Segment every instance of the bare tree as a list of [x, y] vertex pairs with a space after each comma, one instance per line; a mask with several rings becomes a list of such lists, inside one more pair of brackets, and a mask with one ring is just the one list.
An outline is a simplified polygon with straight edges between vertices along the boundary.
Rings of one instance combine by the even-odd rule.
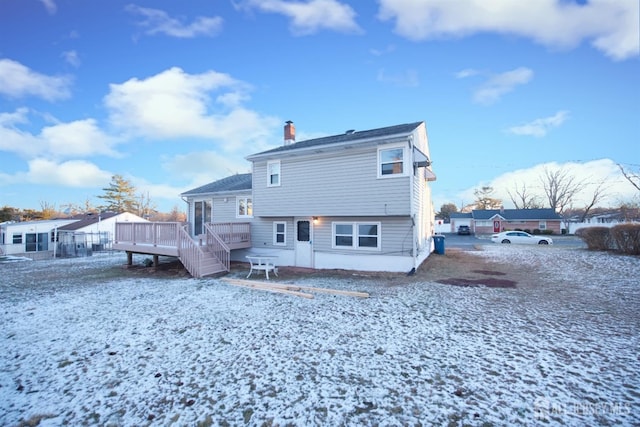
[[624, 177], [639, 191], [640, 191], [640, 172], [636, 173], [628, 171], [627, 172], [621, 164], [617, 164], [621, 171]]
[[474, 190], [474, 194], [476, 197], [475, 206], [476, 204], [477, 209], [482, 210], [499, 209], [502, 205], [502, 200], [491, 197], [494, 191], [493, 187], [488, 186], [484, 186], [479, 189]]
[[45, 220], [54, 218], [57, 213], [56, 209], [55, 204], [51, 204], [45, 201], [40, 201], [41, 213], [41, 217]]
[[578, 182], [575, 176], [570, 175], [568, 171], [559, 169], [553, 170], [545, 168], [542, 176], [540, 177], [550, 208], [561, 214], [570, 206], [577, 193], [578, 193], [584, 188], [585, 184]]
[[602, 182], [597, 185], [595, 189], [591, 195], [591, 200], [587, 204], [584, 209], [580, 222], [584, 222], [587, 216], [591, 210], [598, 202], [602, 200], [606, 197], [606, 193], [609, 187], [606, 182]]
[[541, 208], [542, 204], [537, 196], [531, 193], [527, 188], [525, 183], [523, 183], [521, 189], [516, 182], [513, 194], [510, 190], [506, 190], [510, 198], [516, 209], [532, 209]]
[[144, 218], [150, 217], [156, 210], [156, 206], [150, 197], [149, 192], [145, 193], [140, 193], [138, 196], [137, 206], [138, 210], [138, 215]]

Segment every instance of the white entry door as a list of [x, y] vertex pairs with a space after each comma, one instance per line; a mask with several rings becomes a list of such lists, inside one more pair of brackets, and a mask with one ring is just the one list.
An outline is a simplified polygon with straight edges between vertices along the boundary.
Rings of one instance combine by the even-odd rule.
[[313, 267], [313, 227], [312, 218], [295, 218], [295, 265], [299, 267]]

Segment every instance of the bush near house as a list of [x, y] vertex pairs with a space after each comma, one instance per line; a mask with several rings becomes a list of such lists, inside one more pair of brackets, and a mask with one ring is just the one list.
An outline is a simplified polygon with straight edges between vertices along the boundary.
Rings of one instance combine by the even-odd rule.
[[586, 243], [589, 250], [599, 250], [603, 251], [612, 250], [631, 255], [640, 255], [640, 224], [634, 223], [624, 223], [611, 228], [605, 227], [588, 227], [577, 230], [575, 234], [579, 237]]

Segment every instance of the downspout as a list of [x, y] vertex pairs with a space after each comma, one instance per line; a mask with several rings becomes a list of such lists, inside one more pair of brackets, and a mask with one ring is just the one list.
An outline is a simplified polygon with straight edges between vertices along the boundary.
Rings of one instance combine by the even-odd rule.
[[417, 251], [416, 232], [417, 228], [416, 223], [414, 199], [414, 181], [415, 177], [414, 166], [414, 155], [413, 144], [412, 142], [413, 138], [411, 134], [408, 138], [410, 165], [409, 193], [410, 195], [410, 212], [412, 232], [412, 249], [413, 267], [410, 273], [411, 274], [416, 271], [418, 267], [417, 262], [417, 258], [418, 256]]
[[56, 256], [56, 251], [58, 243], [57, 230], [57, 225], [54, 229], [54, 240], [53, 257], [55, 260]]

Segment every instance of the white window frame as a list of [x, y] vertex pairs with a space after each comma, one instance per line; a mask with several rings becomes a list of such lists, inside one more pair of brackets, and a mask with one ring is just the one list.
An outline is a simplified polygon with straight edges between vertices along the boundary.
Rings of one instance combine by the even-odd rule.
[[[387, 145], [379, 146], [377, 152], [377, 177], [385, 179], [390, 178], [402, 177], [406, 176], [410, 173], [408, 165], [408, 155], [405, 144], [391, 144]], [[400, 148], [402, 151], [402, 173], [383, 174], [382, 171], [383, 162], [382, 161], [382, 152], [389, 150], [395, 150]], [[383, 163], [386, 164], [387, 162]]]
[[[267, 161], [267, 187], [279, 187], [281, 184], [281, 164], [280, 160], [275, 161]], [[272, 183], [271, 176], [277, 176], [277, 183]], [[277, 169], [277, 173], [272, 173], [272, 167]]]
[[[287, 238], [287, 223], [284, 221], [277, 221], [273, 222], [273, 245], [278, 246], [286, 246]], [[279, 224], [284, 226], [284, 231], [282, 232], [278, 232], [277, 228]], [[282, 234], [283, 236], [283, 242], [278, 242], [277, 239], [278, 234]]]
[[541, 220], [540, 222], [539, 220], [539, 225], [538, 229], [541, 230], [546, 230], [547, 228], [547, 221], [543, 220]]
[[[359, 222], [332, 222], [332, 249], [342, 249], [362, 251], [381, 251], [381, 222], [367, 221], [363, 221]], [[359, 236], [359, 225], [375, 225], [377, 229], [376, 239], [377, 247], [363, 246], [359, 246], [359, 237], [374, 237], [370, 235]], [[336, 243], [336, 225], [347, 225], [351, 226], [352, 234], [352, 246], [338, 245]]]
[[[236, 218], [253, 218], [253, 213], [252, 198], [251, 196], [247, 196], [243, 197], [238, 196], [237, 198], [236, 196]], [[250, 203], [251, 207], [251, 213], [240, 214], [240, 203], [244, 201], [245, 210], [249, 211], [248, 210], [247, 207]]]

